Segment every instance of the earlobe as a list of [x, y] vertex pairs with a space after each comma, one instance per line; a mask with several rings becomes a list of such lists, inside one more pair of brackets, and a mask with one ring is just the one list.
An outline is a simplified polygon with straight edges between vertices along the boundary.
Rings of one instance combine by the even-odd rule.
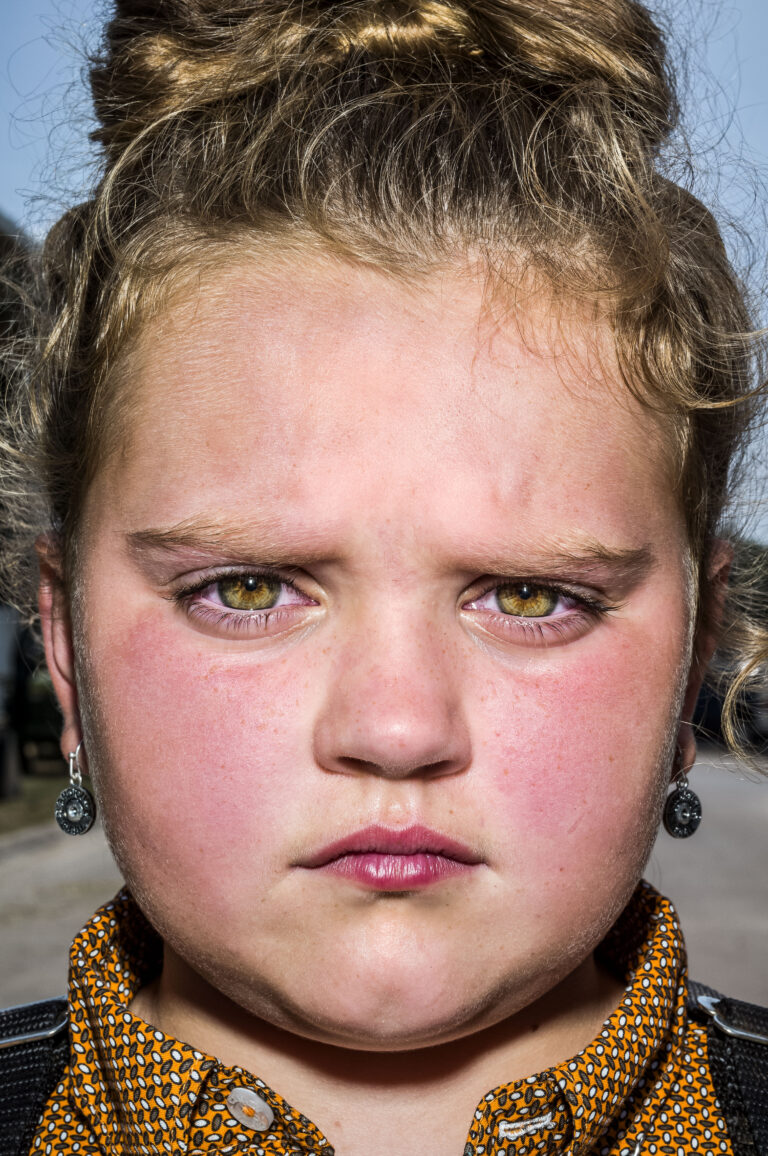
[[682, 710], [677, 742], [683, 768], [690, 769], [696, 758], [696, 743], [692, 721], [698, 697], [705, 675], [718, 643], [727, 590], [728, 581], [734, 553], [732, 544], [725, 539], [714, 539], [710, 548], [701, 591], [702, 604], [699, 624], [694, 645], [693, 658]]
[[692, 768], [696, 758], [696, 741], [693, 724], [693, 718], [706, 671], [714, 649], [707, 637], [703, 645], [697, 640], [694, 646], [694, 652], [681, 712], [676, 744], [680, 766], [671, 768], [673, 780], [679, 769], [687, 772]]
[[76, 748], [82, 737], [79, 710], [69, 598], [63, 581], [59, 554], [52, 549], [49, 539], [38, 540], [36, 547], [39, 561], [40, 575], [38, 600], [42, 635], [47, 665], [63, 717], [63, 726], [61, 738], [61, 751], [65, 758]]
[[[686, 770], [690, 770], [696, 759], [697, 748], [691, 719], [683, 719], [679, 725], [677, 740], [677, 747], [680, 766]], [[672, 771], [670, 781], [674, 780], [677, 773], [677, 763], [673, 762]], [[693, 700], [695, 708], [696, 695]], [[693, 715], [693, 707], [689, 713]]]

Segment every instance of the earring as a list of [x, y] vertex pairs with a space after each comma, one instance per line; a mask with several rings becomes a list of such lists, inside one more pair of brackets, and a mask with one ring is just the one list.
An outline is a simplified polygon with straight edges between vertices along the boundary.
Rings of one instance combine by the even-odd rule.
[[689, 786], [679, 751], [675, 760], [680, 764], [679, 769], [673, 780], [674, 788], [666, 800], [663, 813], [663, 823], [667, 833], [676, 838], [687, 838], [694, 834], [699, 826], [702, 816], [702, 809], [699, 797]]
[[83, 744], [81, 740], [74, 751], [68, 755], [70, 784], [61, 791], [55, 803], [55, 818], [61, 829], [69, 835], [78, 835], [86, 833], [94, 823], [96, 812], [95, 802], [90, 792], [82, 786], [82, 773], [80, 765], [80, 752]]

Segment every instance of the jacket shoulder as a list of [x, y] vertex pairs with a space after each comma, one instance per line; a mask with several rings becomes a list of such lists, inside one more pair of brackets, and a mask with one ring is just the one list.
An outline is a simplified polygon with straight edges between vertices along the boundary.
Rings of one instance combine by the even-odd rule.
[[59, 998], [0, 1010], [0, 1152], [9, 1156], [27, 1156], [37, 1123], [47, 1100], [59, 1081], [69, 1053], [68, 1023], [69, 1019], [67, 1000]]
[[709, 1064], [715, 1091], [724, 1114], [736, 1156], [768, 1156], [768, 1008], [727, 997], [701, 984], [691, 983], [689, 987], [688, 1008], [690, 1017], [699, 1022], [706, 1022]]

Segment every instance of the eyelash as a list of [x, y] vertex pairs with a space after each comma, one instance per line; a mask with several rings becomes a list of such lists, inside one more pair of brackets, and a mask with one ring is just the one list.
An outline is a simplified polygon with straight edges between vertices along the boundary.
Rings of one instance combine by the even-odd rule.
[[[484, 627], [491, 634], [498, 629], [524, 645], [544, 646], [567, 642], [581, 636], [591, 626], [601, 621], [619, 607], [598, 597], [557, 582], [527, 577], [496, 579], [462, 608], [478, 609], [484, 616]], [[566, 613], [538, 618], [512, 615], [477, 606], [488, 594], [505, 586], [518, 586], [528, 584], [553, 593], [559, 600], [566, 599], [574, 605]]]
[[199, 596], [226, 579], [251, 577], [271, 582], [279, 581], [282, 586], [291, 590], [302, 597], [307, 598], [288, 576], [265, 568], [253, 567], [246, 570], [227, 569], [208, 575], [202, 580], [173, 592], [170, 597], [191, 618], [211, 627], [221, 629], [226, 633], [246, 633], [256, 630], [263, 633], [270, 624], [276, 624], [292, 616], [290, 612], [294, 607], [311, 604], [297, 602], [284, 607], [280, 606], [260, 611], [240, 611], [213, 604], [206, 605]]
[[[580, 636], [590, 626], [600, 621], [617, 608], [604, 600], [553, 581], [506, 577], [493, 579], [480, 593], [462, 604], [462, 610], [473, 609], [483, 615], [483, 627], [490, 633], [500, 631], [525, 645], [554, 645]], [[288, 575], [264, 568], [254, 567], [246, 570], [225, 569], [208, 575], [203, 579], [172, 593], [170, 599], [191, 618], [216, 631], [232, 634], [265, 634], [268, 628], [295, 618], [294, 608], [317, 604], [300, 590]], [[226, 579], [247, 577], [275, 581], [308, 601], [291, 603], [260, 611], [237, 610], [205, 603], [199, 596]], [[567, 614], [537, 618], [511, 615], [477, 606], [488, 594], [505, 586], [517, 586], [525, 583], [537, 586], [573, 603]]]

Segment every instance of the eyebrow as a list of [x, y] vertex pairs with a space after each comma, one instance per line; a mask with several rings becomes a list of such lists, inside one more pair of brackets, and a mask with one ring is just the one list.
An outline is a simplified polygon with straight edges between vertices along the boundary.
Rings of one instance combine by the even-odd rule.
[[[280, 542], [281, 519], [271, 519], [255, 524], [227, 524], [196, 519], [189, 519], [166, 528], [150, 528], [129, 533], [126, 537], [129, 552], [139, 562], [185, 552], [203, 559], [225, 556], [231, 563], [271, 565], [307, 564], [334, 561], [339, 555], [311, 531], [294, 539], [289, 546]], [[593, 538], [580, 536], [571, 543], [560, 539], [524, 545], [506, 544], [499, 550], [497, 542], [491, 550], [471, 549], [462, 560], [462, 568], [473, 567], [485, 573], [523, 577], [529, 573], [551, 578], [576, 575], [585, 579], [607, 579], [622, 586], [630, 587], [655, 568], [656, 558], [650, 545], [611, 547]]]
[[[586, 576], [609, 574], [613, 580], [629, 584], [652, 571], [656, 565], [656, 557], [650, 545], [646, 544], [637, 547], [613, 548], [591, 539], [572, 546], [559, 542], [550, 547], [538, 545], [534, 551], [521, 550], [523, 561], [538, 573], [544, 570], [544, 576], [554, 577], [573, 572]], [[510, 558], [506, 550], [504, 556], [498, 560], [501, 564], [501, 570], [509, 570]], [[521, 568], [517, 561], [509, 572], [519, 573]]]
[[257, 561], [262, 564], [283, 564], [298, 557], [307, 562], [329, 560], [328, 551], [311, 532], [302, 540], [293, 542], [290, 549], [279, 542], [280, 521], [276, 519], [257, 524], [235, 525], [189, 519], [166, 528], [153, 528], [127, 533], [126, 540], [129, 553], [139, 561], [151, 556], [186, 552], [207, 557], [226, 555], [230, 561], [251, 564]]

